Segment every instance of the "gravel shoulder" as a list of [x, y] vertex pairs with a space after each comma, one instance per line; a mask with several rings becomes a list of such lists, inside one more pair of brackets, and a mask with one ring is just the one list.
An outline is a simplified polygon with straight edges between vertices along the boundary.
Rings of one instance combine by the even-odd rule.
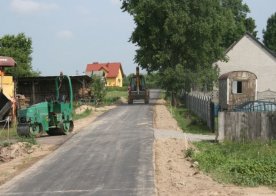
[[170, 113], [166, 108], [164, 100], [158, 100], [158, 101], [154, 109], [154, 128], [155, 140], [154, 144], [155, 164], [155, 175], [156, 191], [158, 196], [182, 196], [184, 195], [195, 196], [255, 196], [264, 195], [269, 196], [276, 195], [276, 192], [266, 187], [260, 187], [252, 188], [240, 187], [232, 185], [227, 185], [218, 183], [208, 176], [199, 171], [190, 160], [185, 159], [184, 155], [186, 150], [192, 145], [191, 141], [207, 140], [214, 139], [215, 136], [198, 135], [190, 134], [184, 134], [178, 126], [176, 121], [172, 117]]

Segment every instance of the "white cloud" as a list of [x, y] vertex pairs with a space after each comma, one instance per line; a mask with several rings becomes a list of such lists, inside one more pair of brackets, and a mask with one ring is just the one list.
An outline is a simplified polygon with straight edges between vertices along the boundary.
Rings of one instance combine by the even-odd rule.
[[48, 4], [40, 2], [39, 2], [32, 0], [12, 0], [11, 3], [11, 7], [14, 12], [22, 14], [30, 14], [39, 12], [48, 11], [56, 10], [58, 7], [58, 5], [56, 4]]
[[116, 5], [120, 5], [121, 4], [120, 0], [111, 0], [111, 3]]
[[61, 39], [68, 40], [73, 38], [74, 36], [74, 35], [71, 31], [67, 30], [61, 30], [63, 31], [60, 31], [57, 33], [57, 37]]

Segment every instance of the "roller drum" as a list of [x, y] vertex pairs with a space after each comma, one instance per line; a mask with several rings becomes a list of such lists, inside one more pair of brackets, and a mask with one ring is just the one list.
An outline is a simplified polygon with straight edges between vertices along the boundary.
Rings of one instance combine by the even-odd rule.
[[20, 136], [29, 136], [31, 135], [30, 128], [29, 124], [28, 123], [24, 123], [24, 124], [21, 123], [17, 125], [17, 134]]

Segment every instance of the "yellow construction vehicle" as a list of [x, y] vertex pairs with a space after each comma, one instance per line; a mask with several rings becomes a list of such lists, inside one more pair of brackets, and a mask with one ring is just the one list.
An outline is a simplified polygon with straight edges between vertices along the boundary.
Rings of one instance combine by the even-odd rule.
[[10, 57], [0, 56], [0, 122], [8, 119], [12, 120], [15, 116], [16, 105], [15, 94], [15, 90], [13, 78], [12, 76], [7, 76], [4, 71], [5, 67], [15, 67], [16, 63], [13, 58]]
[[145, 80], [144, 76], [140, 74], [139, 69], [139, 67], [136, 67], [136, 75], [134, 75], [130, 78], [128, 92], [128, 104], [133, 104], [133, 100], [138, 100], [143, 99], [145, 104], [148, 104], [149, 102], [149, 90], [147, 89]]

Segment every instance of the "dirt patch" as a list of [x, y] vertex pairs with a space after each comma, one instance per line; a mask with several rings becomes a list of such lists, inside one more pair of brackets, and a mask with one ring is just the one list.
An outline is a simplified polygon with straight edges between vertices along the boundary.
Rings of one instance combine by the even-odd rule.
[[86, 111], [87, 110], [95, 110], [95, 107], [90, 105], [83, 105], [79, 106], [79, 107], [75, 109], [75, 113], [78, 114], [80, 114]]
[[0, 162], [0, 185], [4, 183], [22, 171], [26, 168], [27, 168], [38, 160], [45, 156], [51, 152], [52, 152], [53, 146], [51, 145], [34, 145], [30, 146], [30, 144], [25, 142], [19, 142], [7, 147], [1, 147]]
[[[251, 196], [264, 195], [268, 196], [276, 195], [276, 192], [266, 187], [249, 188], [220, 184], [198, 170], [196, 164], [185, 158], [185, 150], [188, 149], [191, 144], [184, 139], [155, 139], [154, 148], [155, 156], [155, 171], [156, 193], [160, 196], [181, 196], [185, 195], [194, 196], [227, 196], [246, 195]], [[154, 128], [162, 130], [171, 130], [174, 126], [176, 131], [180, 130], [176, 122], [168, 111], [163, 101], [158, 101], [159, 104], [156, 105], [154, 109]]]
[[30, 143], [24, 142], [20, 142], [13, 144], [9, 146], [4, 147], [0, 147], [0, 161], [3, 162], [7, 162], [18, 157], [19, 157], [23, 156], [27, 154], [31, 154], [38, 150], [39, 148], [39, 146], [37, 145], [31, 145]]
[[156, 105], [154, 108], [154, 123], [153, 121], [154, 128], [159, 129], [166, 130], [170, 130], [181, 131], [181, 127], [180, 129], [178, 125], [177, 126], [177, 122], [174, 118], [173, 119], [171, 114], [168, 110], [166, 104], [165, 106], [166, 102], [163, 100], [157, 100]]

